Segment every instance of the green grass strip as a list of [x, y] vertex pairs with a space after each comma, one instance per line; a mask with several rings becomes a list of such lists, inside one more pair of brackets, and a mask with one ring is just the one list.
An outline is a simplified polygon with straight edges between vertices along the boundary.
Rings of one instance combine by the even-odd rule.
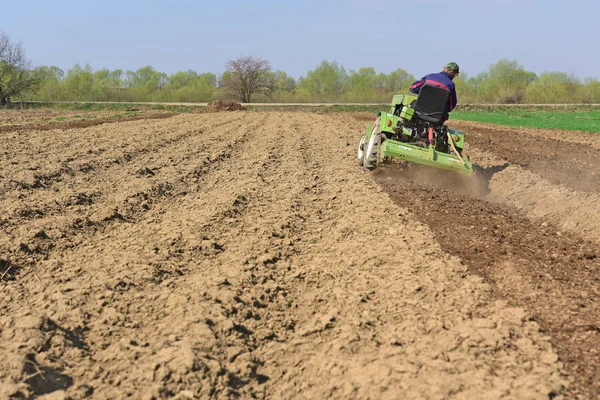
[[542, 128], [564, 130], [574, 130], [597, 133], [600, 133], [600, 111], [570, 112], [538, 112], [516, 111], [494, 111], [490, 112], [468, 111], [456, 111], [451, 114], [451, 119], [458, 120], [471, 121], [494, 124], [517, 127], [523, 127]]

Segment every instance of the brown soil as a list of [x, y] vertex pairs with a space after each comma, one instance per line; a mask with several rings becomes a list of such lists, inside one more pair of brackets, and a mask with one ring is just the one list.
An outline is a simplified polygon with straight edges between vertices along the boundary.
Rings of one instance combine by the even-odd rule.
[[[549, 336], [572, 383], [568, 397], [597, 398], [600, 394], [600, 316], [598, 284], [600, 280], [600, 229], [597, 223], [600, 212], [600, 185], [596, 176], [597, 169], [586, 163], [599, 157], [600, 137], [593, 134], [521, 128], [516, 129], [469, 122], [453, 121], [452, 126], [466, 132], [469, 152], [477, 173], [474, 178], [466, 178], [423, 167], [393, 163], [374, 173], [374, 177], [399, 205], [406, 206], [422, 222], [429, 225], [443, 249], [465, 261], [471, 272], [484, 277], [492, 286], [494, 296], [526, 308]], [[528, 153], [527, 148], [535, 142], [541, 143]]]
[[215, 100], [214, 102], [210, 103], [206, 106], [206, 112], [210, 112], [231, 111], [236, 111], [247, 110], [241, 104], [227, 101]]
[[[366, 175], [355, 163], [355, 147], [365, 122], [342, 115], [320, 115], [304, 113], [261, 112], [225, 114], [192, 114], [48, 131], [38, 129], [3, 135], [4, 152], [0, 158], [0, 397], [137, 398], [553, 398], [597, 395], [598, 300], [598, 244], [573, 226], [558, 224], [565, 215], [548, 210], [541, 222], [531, 209], [538, 186], [524, 184], [537, 172], [528, 166], [507, 168], [494, 149], [468, 149], [489, 165], [475, 181], [410, 168], [397, 171], [393, 166]], [[592, 195], [557, 186], [546, 175], [540, 180], [558, 195]], [[507, 173], [514, 174], [519, 190], [506, 190]], [[586, 212], [597, 216], [600, 212], [590, 204]], [[510, 204], [518, 199], [523, 203], [519, 211]]]
[[[507, 206], [490, 202], [478, 197], [481, 193], [451, 177], [443, 180], [438, 171], [421, 172], [419, 179], [414, 179], [416, 173], [405, 168], [389, 167], [376, 172], [375, 177], [396, 202], [405, 206], [422, 222], [427, 224], [444, 250], [459, 257], [466, 262], [472, 272], [485, 278], [492, 286], [495, 297], [523, 306], [532, 313], [530, 319], [539, 322], [545, 334], [549, 336], [568, 372], [577, 382], [570, 394], [597, 395], [600, 391], [598, 384], [600, 357], [600, 302], [600, 271], [599, 267], [600, 245], [567, 232], [550, 223], [535, 221]], [[432, 180], [423, 177], [428, 173], [436, 175]]]
[[11, 125], [29, 123], [35, 123], [41, 121], [49, 121], [49, 120], [61, 117], [65, 117], [69, 118], [77, 116], [83, 118], [92, 117], [96, 118], [100, 116], [110, 116], [111, 113], [106, 111], [102, 112], [95, 112], [79, 110], [79, 111], [42, 108], [41, 109], [27, 110], [4, 110], [0, 109], [0, 125]]
[[104, 116], [87, 119], [78, 119], [66, 121], [41, 122], [34, 117], [33, 122], [26, 121], [24, 122], [0, 125], [0, 134], [7, 132], [45, 131], [57, 129], [69, 129], [90, 127], [103, 124], [129, 121], [168, 118], [176, 114], [173, 113], [160, 112], [128, 116]]
[[[460, 121], [453, 121], [450, 125], [454, 128], [464, 131], [468, 138], [468, 143], [479, 150], [492, 153], [501, 159], [513, 164], [521, 165], [553, 184], [566, 186], [578, 191], [589, 192], [600, 192], [600, 153], [597, 146], [582, 145], [581, 140], [577, 141], [562, 139], [579, 135], [575, 132], [564, 132], [560, 135], [555, 134], [549, 135], [543, 133], [547, 131], [530, 128], [501, 128], [490, 125]], [[588, 138], [593, 134], [584, 134], [583, 138]], [[596, 139], [593, 143], [599, 144], [600, 140]]]

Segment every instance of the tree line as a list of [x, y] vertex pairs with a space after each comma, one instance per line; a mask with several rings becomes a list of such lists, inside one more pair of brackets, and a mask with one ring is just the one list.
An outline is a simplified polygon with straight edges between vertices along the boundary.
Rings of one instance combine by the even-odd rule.
[[[393, 94], [405, 93], [417, 77], [400, 68], [386, 74], [369, 67], [348, 70], [337, 62], [323, 61], [298, 80], [281, 70], [273, 71], [268, 60], [250, 56], [228, 61], [223, 72], [219, 76], [210, 72], [200, 73], [190, 69], [169, 75], [150, 66], [145, 66], [135, 71], [97, 69], [77, 64], [66, 71], [54, 66], [40, 66], [33, 68], [27, 59], [20, 43], [11, 42], [7, 35], [0, 34], [0, 106], [11, 100], [52, 101], [182, 102], [208, 102], [218, 99], [245, 102], [349, 102], [388, 103]], [[600, 80], [590, 77], [581, 80], [566, 72], [545, 72], [538, 75], [525, 69], [518, 61], [503, 59], [490, 66], [487, 70], [471, 77], [462, 72], [455, 80], [460, 103], [537, 103], [600, 103]], [[437, 72], [435, 67], [422, 73]]]

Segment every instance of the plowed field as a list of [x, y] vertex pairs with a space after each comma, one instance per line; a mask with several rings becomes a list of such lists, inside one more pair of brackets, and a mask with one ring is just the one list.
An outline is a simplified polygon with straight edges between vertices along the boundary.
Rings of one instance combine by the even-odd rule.
[[150, 116], [137, 120], [39, 127], [27, 120], [27, 129], [8, 127], [0, 131], [0, 398], [200, 398], [519, 398], [594, 398], [600, 395], [600, 262], [597, 256], [600, 244], [600, 177], [597, 172], [600, 137], [583, 133], [503, 128], [455, 121], [451, 125], [466, 132], [471, 160], [478, 165], [478, 175], [471, 179], [396, 163], [367, 174], [355, 164], [355, 150], [364, 125], [361, 115], [288, 112], [233, 112]]

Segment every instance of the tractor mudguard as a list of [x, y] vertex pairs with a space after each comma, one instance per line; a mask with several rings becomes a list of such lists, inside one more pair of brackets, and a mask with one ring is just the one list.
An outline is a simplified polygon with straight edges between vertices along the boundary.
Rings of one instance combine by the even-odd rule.
[[406, 121], [412, 120], [414, 113], [414, 109], [410, 107], [410, 104], [417, 99], [417, 95], [411, 94], [405, 94], [401, 95], [397, 95], [393, 96], [390, 112], [392, 114], [399, 114], [400, 118]]
[[464, 148], [465, 138], [463, 133], [457, 130], [451, 129], [449, 128], [448, 130], [454, 140], [455, 144], [456, 147], [462, 149]]
[[379, 112], [381, 131], [386, 133], [395, 134], [394, 128], [397, 128], [398, 126], [399, 117], [389, 113], [383, 112]]
[[373, 125], [369, 124], [366, 124], [365, 141], [367, 143], [369, 142], [371, 134], [373, 130]]
[[[388, 113], [384, 112], [379, 112], [376, 122], [379, 121], [381, 132], [385, 133], [394, 134], [394, 128], [396, 128], [398, 124], [398, 117]], [[374, 126], [370, 124], [366, 124], [366, 130], [365, 134], [366, 138], [366, 142], [368, 143]]]

